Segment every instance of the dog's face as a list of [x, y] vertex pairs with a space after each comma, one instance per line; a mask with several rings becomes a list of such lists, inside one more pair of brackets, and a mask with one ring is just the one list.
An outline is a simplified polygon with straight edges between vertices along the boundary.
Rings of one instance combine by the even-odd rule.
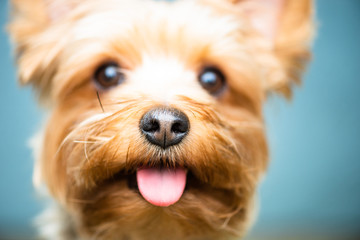
[[291, 81], [297, 81], [308, 56], [308, 41], [311, 35], [311, 1], [251, 0], [244, 1], [214, 0], [183, 1], [168, 3], [147, 1], [101, 0], [75, 1], [37, 0], [30, 4], [20, 0], [14, 0], [15, 14], [10, 28], [18, 47], [21, 80], [34, 86], [51, 111], [45, 131], [35, 178], [46, 185], [50, 192], [70, 214], [78, 235], [106, 239], [170, 239], [200, 238], [208, 239], [242, 235], [249, 224], [256, 185], [266, 167], [267, 153], [262, 114], [262, 107], [268, 91], [277, 91], [289, 96]]

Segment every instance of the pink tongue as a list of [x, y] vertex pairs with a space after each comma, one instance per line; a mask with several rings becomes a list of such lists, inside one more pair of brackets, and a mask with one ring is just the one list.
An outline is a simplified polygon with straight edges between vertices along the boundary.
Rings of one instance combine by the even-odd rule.
[[179, 200], [183, 193], [186, 183], [186, 171], [180, 168], [174, 169], [168, 169], [149, 168], [145, 169], [138, 169], [137, 174], [137, 182], [139, 190], [141, 194], [146, 200], [152, 204], [157, 206], [166, 207], [175, 203]]

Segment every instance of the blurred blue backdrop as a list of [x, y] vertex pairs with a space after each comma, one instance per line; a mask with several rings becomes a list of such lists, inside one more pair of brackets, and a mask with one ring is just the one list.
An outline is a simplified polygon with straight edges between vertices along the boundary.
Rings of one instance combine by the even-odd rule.
[[[317, 16], [319, 24], [319, 31], [314, 47], [314, 57], [302, 87], [297, 89], [292, 103], [288, 103], [276, 97], [270, 99], [265, 109], [266, 120], [271, 150], [271, 162], [268, 173], [259, 191], [261, 208], [258, 220], [248, 239], [293, 239], [329, 239], [360, 239], [360, 72], [360, 0], [317, 0]], [[21, 89], [17, 86], [15, 70], [6, 33], [0, 31], [0, 80], [5, 86], [0, 95], [1, 116], [0, 125], [1, 142], [0, 147], [1, 158], [0, 183], [0, 239], [29, 239], [34, 232], [31, 226], [31, 220], [41, 209], [41, 205], [32, 188], [31, 178], [32, 170], [32, 156], [26, 142], [40, 127], [41, 112], [37, 109], [30, 89]], [[6, 1], [0, 0], [0, 25], [4, 26], [8, 13]]]

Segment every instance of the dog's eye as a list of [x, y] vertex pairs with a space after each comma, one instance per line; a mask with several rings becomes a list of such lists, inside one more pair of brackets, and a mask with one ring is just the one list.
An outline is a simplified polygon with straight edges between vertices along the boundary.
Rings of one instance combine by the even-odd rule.
[[99, 67], [96, 71], [94, 77], [94, 82], [95, 80], [97, 86], [103, 89], [107, 89], [118, 85], [122, 82], [124, 81], [124, 75], [121, 71], [120, 67], [115, 63], [108, 63]]
[[200, 74], [198, 78], [203, 88], [213, 95], [219, 94], [223, 89], [225, 85], [225, 77], [221, 71], [216, 68], [212, 67], [208, 67], [203, 70]]

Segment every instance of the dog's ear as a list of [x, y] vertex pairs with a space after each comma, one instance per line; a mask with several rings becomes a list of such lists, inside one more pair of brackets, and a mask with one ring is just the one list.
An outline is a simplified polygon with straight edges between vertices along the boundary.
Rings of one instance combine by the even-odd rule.
[[[314, 18], [313, 14], [314, 8], [312, 0], [241, 0], [239, 1], [249, 2], [249, 15], [254, 27], [268, 39], [271, 47], [274, 65], [271, 65], [266, 59], [259, 57], [259, 62], [263, 64], [264, 69], [269, 66], [268, 71], [264, 77], [266, 80], [266, 89], [268, 92], [275, 91], [281, 93], [287, 97], [291, 96], [293, 84], [301, 84], [301, 78], [307, 63], [311, 58], [310, 50], [311, 40], [313, 39], [314, 27]], [[251, 8], [251, 2], [257, 2], [258, 8], [255, 3]]]
[[60, 46], [64, 38], [64, 32], [61, 32], [61, 22], [69, 14], [76, 4], [77, 0], [11, 0], [11, 10], [10, 21], [8, 25], [8, 30], [15, 46], [16, 56], [19, 68], [19, 78], [21, 84], [32, 84], [39, 92], [43, 96], [49, 94], [51, 83], [51, 79], [56, 70], [56, 64], [53, 64], [61, 48]]
[[294, 83], [300, 83], [301, 74], [310, 57], [309, 48], [313, 36], [314, 24], [313, 14], [314, 8], [312, 0], [199, 0], [207, 3], [219, 8], [227, 9], [228, 13], [237, 14], [241, 17], [245, 18], [253, 30], [261, 37], [262, 37], [269, 54], [265, 56], [259, 53], [254, 55], [257, 55], [264, 71], [265, 87], [268, 92], [274, 91], [279, 92], [288, 97], [291, 96], [291, 88]]

